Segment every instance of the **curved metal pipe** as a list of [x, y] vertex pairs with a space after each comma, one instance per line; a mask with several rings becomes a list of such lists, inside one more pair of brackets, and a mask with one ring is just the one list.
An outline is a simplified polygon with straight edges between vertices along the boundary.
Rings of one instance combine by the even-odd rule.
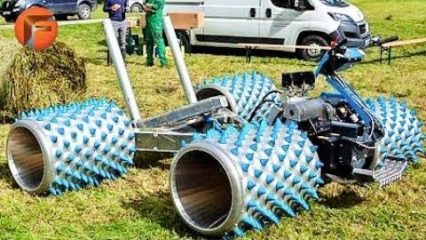
[[213, 144], [198, 142], [190, 145], [182, 149], [171, 167], [170, 181], [171, 185], [171, 192], [174, 203], [179, 213], [186, 223], [196, 231], [209, 236], [216, 236], [231, 231], [233, 227], [237, 224], [241, 213], [244, 207], [243, 196], [243, 186], [236, 168], [232, 160], [228, 154]]

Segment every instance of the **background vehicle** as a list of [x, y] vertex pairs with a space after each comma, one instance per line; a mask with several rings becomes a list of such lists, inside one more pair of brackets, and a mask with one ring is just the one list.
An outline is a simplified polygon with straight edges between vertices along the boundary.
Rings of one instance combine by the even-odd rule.
[[1, 5], [1, 14], [5, 19], [7, 21], [14, 21], [21, 12], [28, 8], [36, 6], [43, 7], [48, 9], [54, 13], [57, 19], [66, 19], [66, 16], [77, 15], [81, 20], [90, 19], [92, 10], [93, 11], [97, 8], [97, 4], [96, 0], [5, 0]]
[[143, 10], [143, 6], [142, 8], [144, 1], [145, 0], [129, 0], [128, 3], [128, 8], [130, 11], [131, 12], [142, 12]]
[[[191, 31], [191, 36], [186, 36], [194, 46], [231, 47], [243, 47], [238, 43], [262, 44], [261, 48], [268, 49], [266, 45], [313, 45], [324, 46], [329, 45], [332, 40], [348, 38], [348, 47], [357, 47], [362, 48], [368, 46], [370, 42], [370, 36], [369, 27], [361, 11], [356, 7], [342, 0], [238, 0], [234, 1], [222, 0], [168, 0], [166, 6], [166, 12], [181, 11], [199, 11], [205, 13], [205, 27]], [[304, 50], [296, 50], [296, 48], [287, 48], [283, 51], [296, 52], [304, 59], [311, 60], [319, 60], [322, 52], [316, 49]]]

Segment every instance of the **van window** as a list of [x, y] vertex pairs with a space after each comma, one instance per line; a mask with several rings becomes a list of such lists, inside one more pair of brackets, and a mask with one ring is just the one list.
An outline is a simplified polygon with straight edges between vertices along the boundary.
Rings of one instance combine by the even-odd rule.
[[294, 1], [296, 0], [271, 0], [273, 4], [277, 7], [286, 8], [294, 8]]

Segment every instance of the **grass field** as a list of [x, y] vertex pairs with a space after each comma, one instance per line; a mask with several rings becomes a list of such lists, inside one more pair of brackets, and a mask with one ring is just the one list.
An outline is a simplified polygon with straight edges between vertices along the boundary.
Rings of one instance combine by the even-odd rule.
[[[114, 182], [104, 182], [101, 187], [68, 193], [61, 197], [35, 197], [22, 192], [12, 184], [4, 154], [6, 136], [10, 126], [4, 124], [0, 129], [0, 239], [165, 239], [198, 238], [182, 222], [175, 211], [170, 200], [167, 181], [169, 161], [131, 170], [129, 176]], [[312, 204], [312, 211], [302, 213], [295, 219], [286, 218], [280, 224], [260, 233], [250, 232], [245, 239], [426, 239], [426, 164], [424, 158], [418, 167], [411, 167], [401, 182], [382, 190], [375, 184], [362, 188], [353, 186], [349, 187], [332, 184], [321, 190], [321, 201]], [[343, 73], [363, 96], [393, 95], [405, 100], [419, 112], [420, 118], [426, 120], [426, 55], [423, 48], [409, 48], [395, 52], [399, 57], [390, 66], [377, 64], [378, 53], [377, 49], [369, 49], [365, 62]], [[73, 47], [78, 54], [86, 57], [89, 83], [87, 97], [106, 96], [117, 101], [123, 106], [123, 99], [112, 67], [105, 66], [106, 48], [100, 24], [64, 26], [60, 28], [59, 39]], [[174, 68], [146, 68], [144, 57], [130, 56], [127, 65], [144, 118], [164, 112], [185, 104], [185, 99]], [[388, 36], [396, 34], [404, 39], [426, 37], [426, 0], [353, 0], [363, 11], [370, 22], [373, 33]], [[255, 57], [251, 63], [246, 63], [243, 56], [227, 56], [215, 54], [198, 53], [185, 57], [193, 80], [197, 83], [214, 76], [254, 70], [265, 73], [278, 82], [283, 71], [310, 70], [315, 65], [295, 59], [266, 56]], [[13, 38], [12, 30], [0, 30], [0, 35], [9, 38]], [[324, 88], [324, 84], [320, 82], [318, 91]]]

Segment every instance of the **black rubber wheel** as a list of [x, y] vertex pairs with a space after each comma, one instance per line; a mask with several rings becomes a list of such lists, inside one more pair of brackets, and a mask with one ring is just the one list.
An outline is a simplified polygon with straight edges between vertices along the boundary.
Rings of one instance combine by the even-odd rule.
[[138, 3], [135, 3], [131, 5], [130, 10], [132, 13], [138, 13], [143, 11], [143, 9], [142, 5]]
[[6, 22], [14, 22], [16, 19], [16, 17], [8, 16], [6, 16], [4, 17]]
[[176, 33], [177, 37], [180, 41], [180, 45], [183, 46], [186, 53], [190, 53], [191, 51], [191, 45], [189, 37], [187, 33], [182, 31], [177, 31]]
[[[305, 60], [312, 61], [319, 61], [325, 51], [324, 50], [316, 49], [299, 49], [298, 52], [299, 57]], [[329, 46], [329, 42], [323, 37], [319, 35], [308, 35], [301, 40], [300, 45], [313, 46]]]
[[82, 20], [86, 20], [91, 18], [91, 8], [88, 4], [84, 3], [82, 3], [78, 6], [78, 10], [77, 14], [79, 19]]

